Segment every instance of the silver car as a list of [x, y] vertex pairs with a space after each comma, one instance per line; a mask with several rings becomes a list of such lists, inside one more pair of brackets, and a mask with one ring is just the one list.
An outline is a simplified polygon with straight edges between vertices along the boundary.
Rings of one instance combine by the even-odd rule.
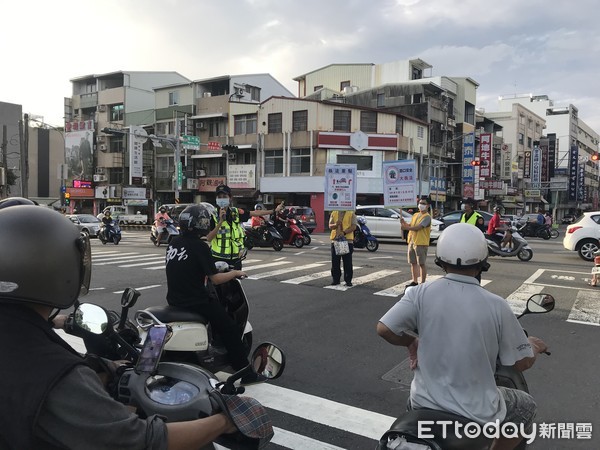
[[100, 227], [102, 223], [97, 217], [90, 214], [73, 214], [64, 216], [69, 219], [78, 227], [80, 231], [85, 233], [92, 237], [97, 237]]
[[[382, 205], [363, 205], [357, 206], [355, 211], [357, 216], [364, 216], [367, 220], [367, 225], [372, 235], [378, 238], [396, 238], [405, 240], [408, 232], [401, 230], [399, 217], [401, 214], [405, 221], [410, 222], [412, 218], [411, 214], [397, 207], [386, 207]], [[432, 219], [432, 224], [430, 238], [431, 243], [437, 241], [444, 227], [444, 223], [436, 219]]]

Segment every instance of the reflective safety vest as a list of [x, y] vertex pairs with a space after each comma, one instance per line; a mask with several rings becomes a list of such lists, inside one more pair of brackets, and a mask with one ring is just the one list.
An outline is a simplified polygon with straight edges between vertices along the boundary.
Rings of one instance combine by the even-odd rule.
[[[211, 242], [211, 251], [213, 256], [217, 258], [233, 260], [238, 258], [240, 252], [244, 247], [245, 231], [241, 228], [238, 208], [230, 207], [227, 214], [227, 218], [220, 226], [215, 237]], [[217, 225], [219, 221], [217, 216], [213, 214], [213, 219]]]
[[467, 223], [475, 226], [477, 225], [477, 221], [479, 217], [483, 217], [480, 214], [475, 211], [473, 213], [468, 220], [465, 220], [465, 213], [462, 214], [460, 221], [460, 223]]

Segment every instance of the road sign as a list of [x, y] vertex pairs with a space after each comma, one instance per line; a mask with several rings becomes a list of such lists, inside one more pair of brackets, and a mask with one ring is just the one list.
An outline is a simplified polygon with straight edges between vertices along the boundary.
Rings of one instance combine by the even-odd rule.
[[183, 182], [183, 178], [182, 163], [180, 162], [178, 162], [177, 169], [177, 189], [180, 190], [182, 189]]
[[200, 139], [198, 136], [186, 135], [182, 135], [181, 137], [182, 141], [182, 145], [184, 149], [196, 150], [200, 150]]
[[221, 145], [219, 142], [211, 141], [209, 142], [208, 143], [208, 149], [211, 150], [219, 150], [221, 149]]

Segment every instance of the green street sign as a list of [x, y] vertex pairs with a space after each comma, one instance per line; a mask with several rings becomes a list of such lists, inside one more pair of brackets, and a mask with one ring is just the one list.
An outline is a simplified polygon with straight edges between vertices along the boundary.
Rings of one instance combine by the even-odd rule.
[[195, 150], [200, 150], [200, 138], [197, 136], [187, 135], [183, 135], [181, 136], [182, 140], [182, 145], [184, 149]]
[[183, 178], [182, 163], [180, 162], [178, 162], [177, 169], [177, 182], [178, 190], [181, 190], [182, 188], [183, 182]]

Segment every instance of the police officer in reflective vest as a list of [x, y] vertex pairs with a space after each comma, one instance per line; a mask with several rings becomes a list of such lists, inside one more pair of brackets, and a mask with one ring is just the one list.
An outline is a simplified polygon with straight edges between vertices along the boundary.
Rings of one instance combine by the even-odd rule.
[[283, 208], [283, 204], [279, 205], [275, 210], [266, 210], [246, 211], [242, 209], [231, 206], [231, 189], [225, 185], [219, 185], [216, 189], [216, 202], [218, 209], [218, 217], [213, 215], [213, 229], [207, 236], [207, 240], [210, 241], [211, 252], [215, 261], [224, 261], [233, 266], [235, 270], [241, 270], [242, 264], [240, 257], [240, 253], [244, 247], [245, 232], [240, 223], [247, 221], [252, 216], [260, 216], [269, 215], [274, 212], [278, 212]]
[[475, 226], [481, 229], [485, 233], [486, 229], [479, 227], [478, 220], [483, 218], [479, 213], [474, 210], [474, 205], [475, 203], [473, 199], [469, 198], [463, 202], [464, 210], [459, 223], [467, 223]]

